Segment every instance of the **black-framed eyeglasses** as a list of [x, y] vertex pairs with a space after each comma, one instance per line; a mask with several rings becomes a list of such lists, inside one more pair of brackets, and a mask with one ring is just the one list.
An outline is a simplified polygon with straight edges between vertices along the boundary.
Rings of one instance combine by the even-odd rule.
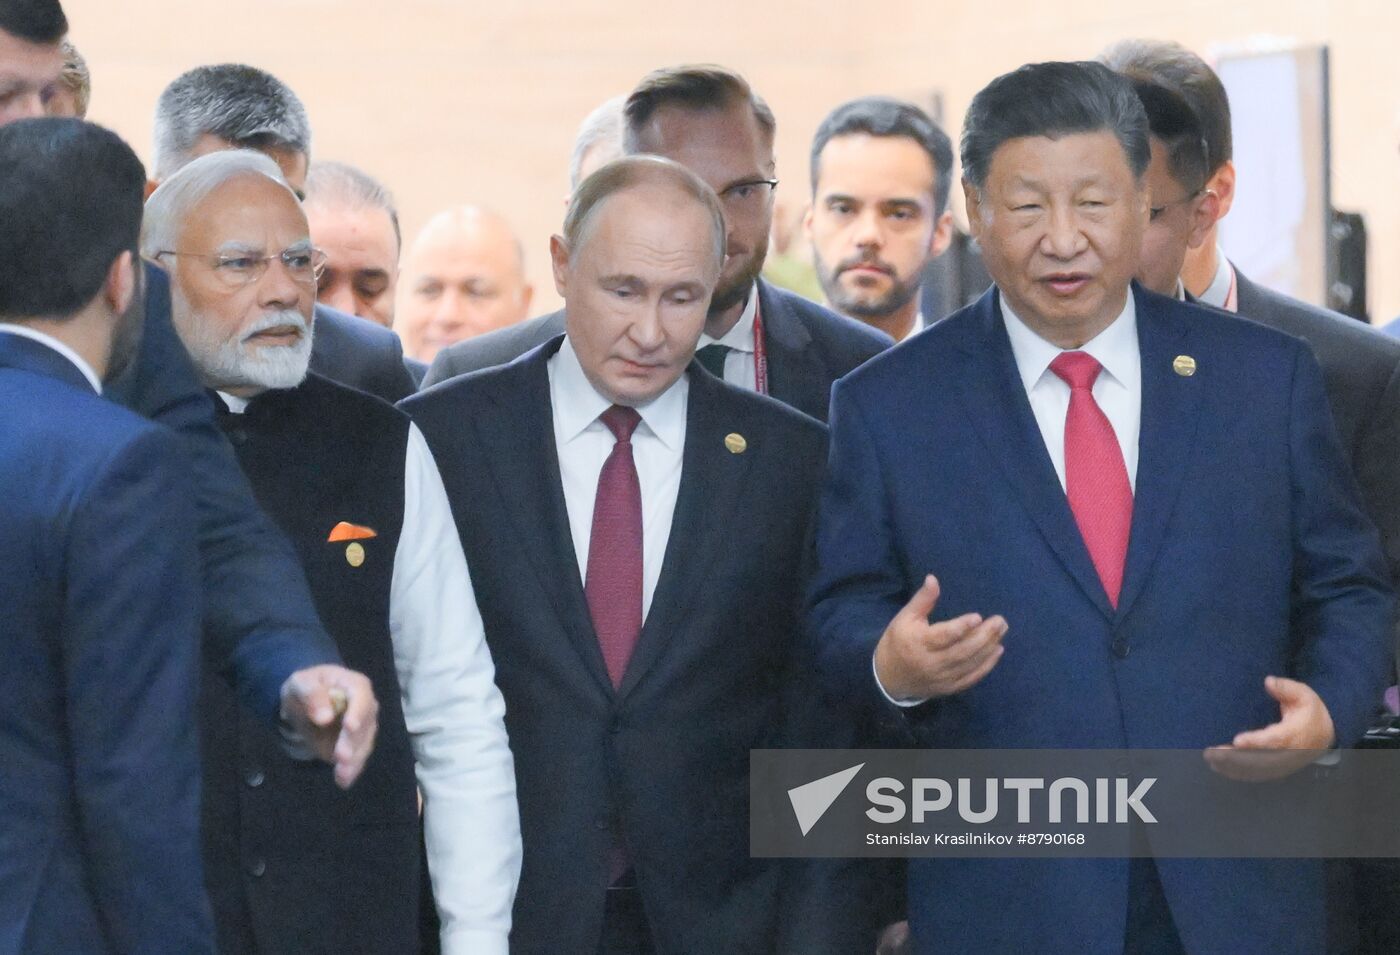
[[259, 256], [243, 252], [215, 253], [202, 253], [190, 251], [164, 250], [155, 253], [152, 258], [157, 260], [166, 255], [188, 257], [203, 261], [219, 279], [231, 288], [241, 288], [262, 279], [272, 261], [279, 260], [293, 280], [303, 285], [314, 286], [326, 267], [328, 255], [316, 247], [294, 247], [272, 255]]
[[1155, 221], [1170, 208], [1188, 203], [1194, 200], [1204, 194], [1206, 190], [1203, 188], [1174, 200], [1170, 200], [1159, 205], [1154, 205], [1150, 207], [1150, 221]]

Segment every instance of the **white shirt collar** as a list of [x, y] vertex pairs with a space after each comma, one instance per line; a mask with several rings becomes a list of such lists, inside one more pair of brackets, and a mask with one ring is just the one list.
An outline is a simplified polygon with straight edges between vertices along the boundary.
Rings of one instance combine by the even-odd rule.
[[241, 414], [245, 413], [251, 399], [237, 396], [224, 392], [218, 390], [217, 395], [224, 403], [230, 412], [234, 414]]
[[[1093, 356], [1113, 380], [1130, 390], [1139, 386], [1141, 371], [1134, 297], [1130, 289], [1120, 315], [1095, 337], [1076, 350]], [[1049, 372], [1049, 366], [1064, 350], [1036, 334], [1013, 311], [1000, 291], [998, 299], [1015, 360], [1024, 386], [1028, 392]]]
[[1222, 249], [1217, 246], [1217, 270], [1210, 284], [1197, 298], [1202, 302], [1221, 309], [1226, 307], [1233, 274], [1232, 268]]
[[[587, 377], [567, 335], [558, 352], [550, 360], [551, 374], [551, 397], [559, 434], [566, 443], [573, 440], [598, 421], [599, 416], [614, 404], [610, 400], [599, 394]], [[676, 383], [650, 402], [636, 407], [644, 427], [671, 451], [681, 450], [690, 381], [683, 373]]]
[[720, 344], [736, 351], [751, 354], [755, 351], [753, 334], [758, 305], [758, 292], [756, 282], [738, 321], [723, 337], [716, 339], [703, 332], [696, 349], [712, 344]]
[[1174, 292], [1174, 298], [1178, 301], [1185, 302], [1187, 299], [1184, 283], [1179, 276]]
[[103, 389], [101, 380], [92, 367], [70, 346], [58, 339], [25, 325], [0, 322], [0, 330], [35, 341], [57, 352], [72, 363], [88, 381], [96, 393], [101, 394]]

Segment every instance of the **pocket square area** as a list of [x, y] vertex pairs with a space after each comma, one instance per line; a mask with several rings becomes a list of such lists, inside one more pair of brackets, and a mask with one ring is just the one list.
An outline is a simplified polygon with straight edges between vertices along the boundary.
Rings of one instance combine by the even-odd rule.
[[361, 540], [377, 537], [377, 532], [371, 528], [342, 521], [335, 525], [327, 538], [328, 542], [339, 542]]

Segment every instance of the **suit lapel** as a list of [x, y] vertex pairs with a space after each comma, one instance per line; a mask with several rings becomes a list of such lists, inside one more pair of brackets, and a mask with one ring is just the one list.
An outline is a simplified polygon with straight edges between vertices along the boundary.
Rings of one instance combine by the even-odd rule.
[[1106, 617], [1114, 612], [1090, 558], [1025, 393], [997, 303], [997, 292], [992, 288], [974, 306], [978, 314], [975, 332], [961, 345], [969, 363], [966, 373], [957, 376], [967, 414], [994, 461], [1066, 571]]
[[1202, 378], [1213, 371], [1204, 367], [1191, 377], [1178, 374], [1172, 364], [1178, 355], [1191, 355], [1190, 340], [1186, 325], [1170, 313], [1174, 306], [1135, 287], [1142, 383], [1138, 466], [1130, 540], [1118, 612], [1125, 615], [1146, 584], [1193, 454], [1204, 385]]
[[698, 590], [711, 576], [708, 570], [733, 534], [729, 517], [741, 495], [754, 452], [735, 454], [726, 449], [725, 436], [736, 431], [756, 444], [763, 436], [745, 433], [745, 421], [732, 411], [721, 384], [696, 370], [699, 364], [692, 362], [681, 480], [671, 529], [658, 582], [642, 632], [619, 688], [619, 695], [626, 696], [663, 654], [694, 601]]
[[613, 691], [588, 609], [571, 534], [555, 442], [547, 364], [563, 339], [557, 339], [517, 361], [509, 374], [500, 375], [490, 396], [501, 408], [503, 413], [476, 416], [473, 420], [501, 489], [501, 498], [520, 532], [511, 544], [526, 550], [542, 587], [587, 670], [609, 695]]
[[786, 301], [766, 282], [759, 280], [757, 286], [769, 368], [769, 394], [776, 399], [822, 421], [827, 420], [829, 399], [828, 377], [816, 349], [812, 347], [811, 334]]

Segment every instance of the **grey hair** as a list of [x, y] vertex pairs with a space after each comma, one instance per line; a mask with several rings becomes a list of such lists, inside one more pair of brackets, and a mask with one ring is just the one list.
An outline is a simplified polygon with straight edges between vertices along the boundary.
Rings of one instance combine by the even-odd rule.
[[580, 183], [583, 161], [587, 153], [597, 144], [608, 142], [616, 147], [615, 154], [621, 156], [622, 148], [624, 113], [627, 97], [624, 93], [609, 99], [597, 107], [584, 119], [577, 132], [572, 149], [569, 167], [569, 179], [570, 191], [576, 190]]
[[195, 207], [221, 186], [238, 178], [262, 175], [291, 190], [276, 162], [263, 154], [249, 149], [218, 151], [193, 160], [163, 182], [148, 199], [145, 207], [141, 233], [141, 252], [144, 257], [153, 259], [161, 252], [174, 251], [184, 222]]
[[689, 169], [671, 160], [651, 155], [621, 157], [606, 164], [584, 180], [571, 197], [563, 228], [563, 238], [571, 257], [581, 247], [588, 234], [596, 212], [609, 196], [646, 183], [661, 183], [680, 191], [700, 204], [711, 216], [716, 269], [723, 267], [727, 239], [726, 226], [722, 206], [713, 189]]
[[383, 210], [391, 220], [397, 246], [403, 246], [398, 214], [393, 196], [383, 184], [365, 172], [349, 164], [335, 161], [318, 161], [309, 165], [306, 183], [304, 203], [341, 203], [355, 209], [367, 208]]
[[166, 179], [192, 160], [192, 149], [202, 135], [211, 134], [237, 147], [263, 150], [272, 148], [310, 155], [311, 129], [303, 103], [289, 87], [265, 71], [237, 63], [197, 67], [176, 78], [160, 95], [156, 110], [154, 129], [155, 178]]

